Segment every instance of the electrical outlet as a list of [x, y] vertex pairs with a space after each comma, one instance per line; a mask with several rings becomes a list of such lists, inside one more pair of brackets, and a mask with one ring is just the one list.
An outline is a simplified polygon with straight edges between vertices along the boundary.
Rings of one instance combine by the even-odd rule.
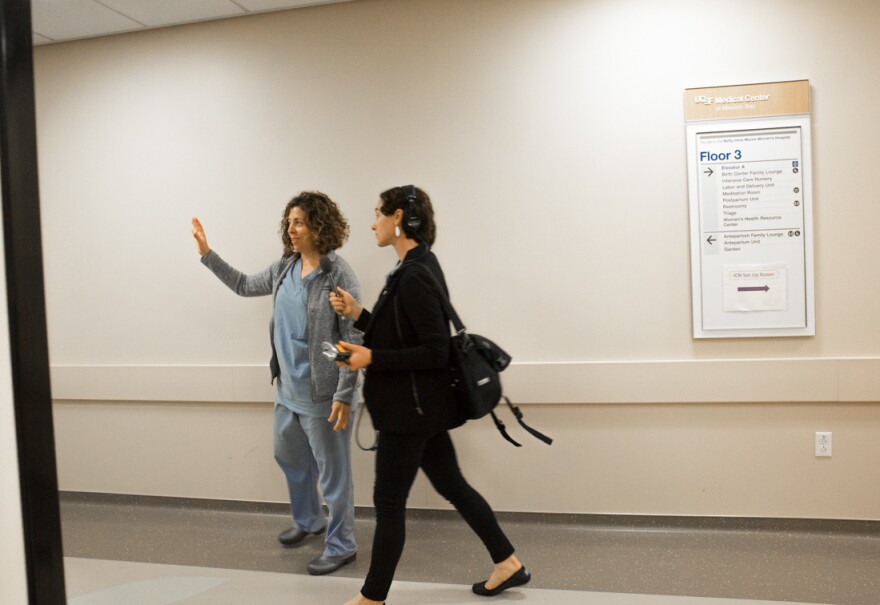
[[832, 457], [832, 432], [815, 432], [815, 456], [820, 457]]

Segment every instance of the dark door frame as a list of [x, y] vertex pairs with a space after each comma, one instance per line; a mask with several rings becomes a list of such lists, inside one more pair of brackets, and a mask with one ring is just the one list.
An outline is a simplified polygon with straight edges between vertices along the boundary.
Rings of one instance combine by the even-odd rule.
[[11, 366], [29, 605], [62, 605], [66, 604], [49, 367], [44, 290], [38, 181], [30, 0], [1, 0], [0, 5], [0, 164], [2, 183], [2, 210]]

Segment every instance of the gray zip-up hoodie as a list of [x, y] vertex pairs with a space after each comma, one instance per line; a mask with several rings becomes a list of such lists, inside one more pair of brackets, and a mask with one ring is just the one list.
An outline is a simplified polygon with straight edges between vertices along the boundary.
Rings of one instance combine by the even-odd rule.
[[[309, 354], [312, 394], [312, 401], [319, 402], [332, 400], [350, 404], [358, 382], [359, 373], [337, 367], [334, 361], [321, 354], [322, 343], [326, 341], [333, 343], [343, 340], [357, 344], [362, 343], [363, 333], [353, 327], [351, 318], [337, 316], [329, 302], [330, 277], [320, 269], [316, 269], [320, 273], [308, 285], [307, 305]], [[273, 296], [273, 303], [282, 279], [300, 257], [299, 253], [282, 257], [260, 273], [247, 275], [232, 267], [211, 249], [200, 261], [224, 283], [239, 296]], [[351, 293], [356, 300], [360, 300], [359, 282], [349, 264], [333, 251], [326, 255], [332, 263], [331, 275], [336, 285]], [[270, 324], [270, 343], [272, 347], [272, 357], [270, 363], [271, 377], [273, 382], [281, 373], [274, 345], [274, 312]]]

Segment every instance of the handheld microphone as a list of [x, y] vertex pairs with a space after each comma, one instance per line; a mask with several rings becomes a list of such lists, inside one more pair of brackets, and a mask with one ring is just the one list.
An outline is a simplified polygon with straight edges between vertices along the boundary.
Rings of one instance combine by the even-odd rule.
[[[340, 345], [324, 342], [322, 351], [325, 356], [339, 362], [347, 363], [351, 355], [351, 351], [349, 351]], [[320, 269], [325, 273], [330, 281], [331, 288], [334, 294], [339, 298], [339, 292], [332, 274], [332, 261], [326, 256], [320, 256]], [[342, 326], [339, 314], [336, 315], [337, 324], [341, 332]], [[350, 333], [345, 337], [350, 340]], [[347, 327], [345, 332], [349, 333]]]
[[320, 256], [320, 267], [324, 273], [328, 276], [331, 286], [333, 292], [338, 298], [339, 292], [337, 287], [335, 281], [332, 276], [332, 261], [326, 256]]

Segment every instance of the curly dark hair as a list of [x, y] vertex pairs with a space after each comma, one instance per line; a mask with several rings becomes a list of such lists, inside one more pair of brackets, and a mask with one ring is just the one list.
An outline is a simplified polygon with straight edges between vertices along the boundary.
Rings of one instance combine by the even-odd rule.
[[294, 250], [288, 232], [290, 211], [296, 207], [300, 207], [305, 215], [306, 226], [313, 232], [317, 249], [321, 256], [341, 247], [347, 239], [349, 234], [349, 226], [345, 217], [336, 204], [325, 194], [317, 191], [311, 192], [304, 191], [292, 199], [288, 203], [285, 208], [280, 225], [280, 232], [285, 254], [292, 254]]
[[[411, 239], [433, 245], [436, 238], [436, 226], [433, 208], [430, 198], [424, 191], [412, 185], [400, 187], [394, 187], [380, 194], [381, 202], [380, 211], [387, 216], [392, 215], [398, 208], [404, 212], [404, 219], [401, 226], [405, 234]], [[415, 229], [409, 226], [407, 219], [410, 215], [416, 218], [422, 223]], [[412, 205], [409, 199], [414, 192]]]

